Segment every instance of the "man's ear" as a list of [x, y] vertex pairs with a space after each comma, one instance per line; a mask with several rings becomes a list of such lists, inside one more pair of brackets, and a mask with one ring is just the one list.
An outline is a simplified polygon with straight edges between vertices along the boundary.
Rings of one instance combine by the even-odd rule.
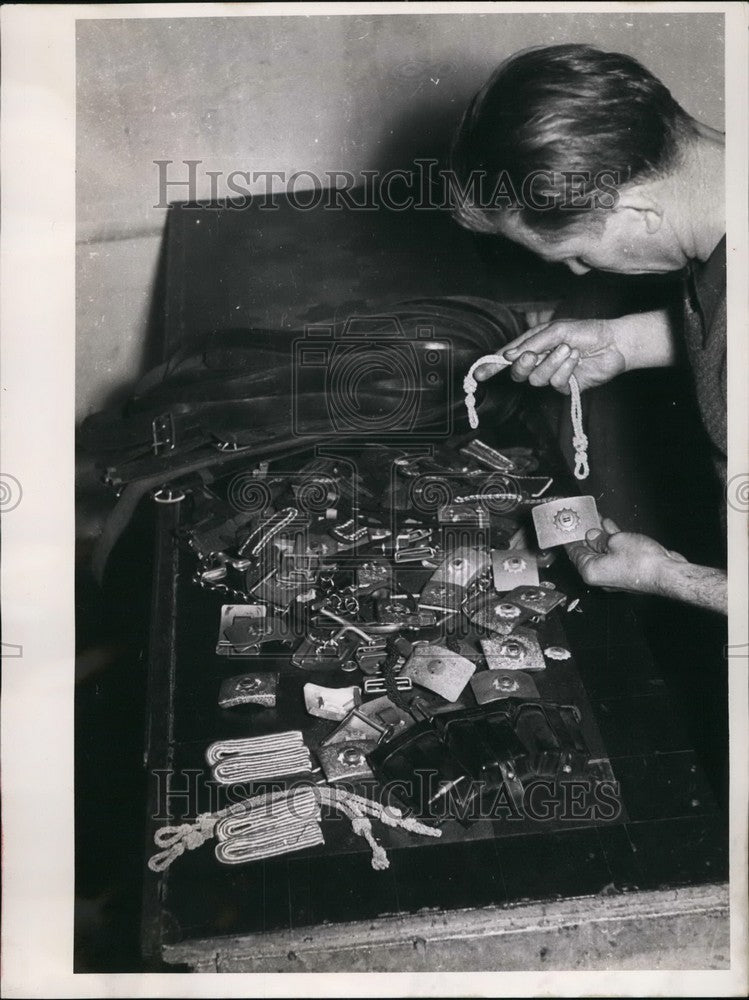
[[651, 235], [659, 231], [663, 223], [664, 215], [663, 206], [644, 187], [633, 185], [620, 191], [617, 206], [617, 211], [628, 212], [636, 212], [645, 224], [647, 233]]

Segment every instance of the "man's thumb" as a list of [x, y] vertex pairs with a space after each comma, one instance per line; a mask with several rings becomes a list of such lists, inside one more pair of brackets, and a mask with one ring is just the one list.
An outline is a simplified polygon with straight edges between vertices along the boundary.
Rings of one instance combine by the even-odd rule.
[[586, 542], [590, 548], [601, 554], [605, 553], [607, 549], [608, 535], [603, 531], [599, 529], [591, 529], [586, 534]]

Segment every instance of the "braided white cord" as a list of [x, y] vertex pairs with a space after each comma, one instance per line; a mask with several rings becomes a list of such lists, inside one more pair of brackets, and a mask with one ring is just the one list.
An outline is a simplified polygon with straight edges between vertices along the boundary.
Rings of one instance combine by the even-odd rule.
[[257, 557], [266, 545], [281, 531], [287, 526], [297, 517], [299, 512], [296, 508], [290, 507], [284, 509], [282, 519], [275, 524], [272, 524], [252, 549], [252, 556]]
[[475, 372], [477, 368], [485, 364], [499, 365], [502, 367], [508, 367], [511, 363], [499, 355], [495, 354], [483, 356], [472, 365], [464, 379], [463, 385], [465, 397], [465, 403], [468, 414], [469, 424], [472, 429], [478, 428], [479, 422], [476, 407], [475, 392], [477, 388], [478, 384], [475, 378]]
[[[574, 475], [579, 480], [587, 479], [589, 472], [589, 465], [587, 453], [588, 439], [583, 430], [581, 395], [579, 385], [575, 376], [571, 375], [569, 380], [571, 403], [571, 417], [573, 428], [572, 444], [575, 451], [575, 462]], [[493, 354], [481, 357], [471, 366], [463, 382], [465, 401], [470, 427], [477, 430], [479, 424], [475, 395], [478, 383], [475, 378], [475, 370], [485, 364], [499, 365], [503, 368], [512, 364], [500, 355]]]
[[312, 771], [312, 763], [308, 748], [305, 747], [298, 751], [289, 751], [282, 754], [274, 751], [266, 754], [242, 754], [220, 762], [212, 768], [212, 777], [217, 783], [230, 785], [247, 781], [256, 781]]
[[302, 732], [298, 730], [293, 730], [249, 738], [217, 741], [208, 746], [205, 754], [206, 762], [212, 766], [223, 760], [252, 754], [271, 753], [269, 752], [304, 748]]
[[327, 786], [306, 786], [302, 789], [260, 794], [234, 804], [216, 813], [199, 815], [194, 823], [162, 828], [154, 834], [154, 844], [163, 849], [148, 860], [148, 867], [155, 872], [161, 872], [186, 851], [195, 849], [214, 836], [220, 840], [215, 849], [216, 858], [223, 863], [233, 864], [270, 857], [325, 843], [319, 823], [319, 807], [324, 804], [343, 814], [351, 821], [353, 832], [367, 841], [372, 851], [372, 868], [382, 871], [390, 866], [385, 849], [375, 840], [370, 817], [375, 818], [387, 826], [403, 829], [411, 833], [437, 838], [441, 837], [441, 830], [426, 825], [413, 818], [404, 818], [400, 810], [338, 788]]
[[321, 802], [342, 813], [350, 819], [354, 833], [366, 839], [372, 850], [372, 867], [376, 870], [383, 870], [390, 867], [386, 852], [375, 839], [372, 830], [370, 817], [377, 819], [385, 825], [406, 830], [413, 833], [437, 838], [441, 837], [441, 831], [435, 828], [429, 827], [412, 818], [404, 818], [399, 810], [394, 807], [386, 808], [380, 803], [347, 791], [343, 788], [322, 786], [317, 790]]
[[239, 837], [224, 841], [215, 846], [216, 859], [225, 864], [238, 864], [270, 858], [325, 843], [321, 828], [314, 822], [308, 821], [300, 829], [298, 825], [282, 839], [278, 833], [273, 837], [261, 842], [254, 837]]
[[363, 837], [370, 846], [372, 853], [371, 866], [376, 870], [386, 870], [389, 866], [389, 860], [384, 849], [375, 839], [372, 830], [371, 821], [359, 804], [351, 799], [346, 798], [347, 793], [340, 789], [336, 789], [336, 794], [329, 800], [329, 804], [336, 810], [344, 814], [350, 820], [354, 834]]
[[581, 395], [578, 382], [573, 373], [569, 380], [571, 405], [571, 418], [573, 430], [572, 444], [575, 451], [575, 460], [574, 475], [579, 480], [585, 480], [589, 475], [589, 464], [587, 452], [588, 439], [584, 432], [582, 413]]
[[216, 824], [215, 835], [219, 842], [215, 849], [216, 858], [223, 863], [234, 864], [271, 857], [324, 843], [324, 839], [320, 825], [320, 805], [314, 788], [306, 786], [267, 797], [270, 808], [262, 809], [257, 806], [242, 815], [226, 817]]
[[291, 789], [259, 795], [245, 801], [248, 807], [218, 819], [215, 830], [215, 836], [219, 841], [248, 836], [253, 829], [267, 829], [274, 822], [284, 823], [291, 819], [320, 818], [320, 806], [314, 788], [308, 785], [302, 785]]
[[200, 846], [215, 835], [216, 825], [225, 817], [239, 815], [285, 793], [277, 793], [272, 796], [261, 794], [231, 805], [215, 813], [206, 813], [199, 815], [193, 823], [185, 823], [178, 826], [168, 826], [161, 828], [154, 833], [154, 845], [163, 849], [150, 858], [147, 863], [150, 870], [160, 872], [165, 870], [180, 856], [187, 850], [193, 850]]
[[251, 554], [255, 558], [274, 536], [298, 516], [298, 510], [292, 507], [288, 507], [281, 511], [275, 513], [267, 520], [259, 524], [255, 529], [244, 541], [238, 550], [239, 556], [244, 556], [251, 544], [255, 543]]

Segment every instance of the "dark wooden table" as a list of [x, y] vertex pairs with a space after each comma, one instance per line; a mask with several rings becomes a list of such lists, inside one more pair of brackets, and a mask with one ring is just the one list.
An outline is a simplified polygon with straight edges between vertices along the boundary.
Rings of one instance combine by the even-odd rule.
[[[568, 594], [581, 597], [582, 612], [552, 616], [545, 639], [569, 646], [574, 659], [546, 671], [551, 694], [581, 707], [589, 741], [611, 765], [625, 808], [613, 823], [566, 822], [513, 829], [501, 821], [482, 820], [475, 829], [450, 831], [442, 841], [382, 837], [392, 860], [387, 872], [372, 871], [368, 849], [334, 830], [324, 848], [227, 869], [216, 862], [210, 844], [182, 857], [161, 877], [145, 871], [143, 952], [152, 961], [205, 971], [345, 971], [578, 968], [726, 968], [728, 960], [727, 832], [642, 632], [637, 602], [620, 595], [586, 591], [561, 558], [549, 573]], [[530, 302], [540, 283], [552, 290], [559, 273], [529, 275], [527, 261], [497, 272], [468, 236], [432, 212], [417, 221], [390, 214], [379, 219], [283, 212], [270, 216], [184, 207], [172, 211], [167, 242], [165, 350], [206, 329], [249, 326], [293, 326], [421, 294], [474, 294]], [[214, 654], [221, 598], [198, 589], [190, 580], [194, 565], [176, 541], [181, 505], [157, 507], [146, 764], [151, 785], [145, 848], [150, 856], [167, 774], [175, 792], [200, 779], [205, 748], [214, 739], [248, 735], [248, 718], [220, 711], [216, 699], [220, 680], [242, 670]], [[283, 670], [278, 712], [266, 714], [270, 730], [297, 725], [300, 677]], [[559, 466], [553, 442], [533, 416], [501, 430], [510, 440], [529, 433]]]

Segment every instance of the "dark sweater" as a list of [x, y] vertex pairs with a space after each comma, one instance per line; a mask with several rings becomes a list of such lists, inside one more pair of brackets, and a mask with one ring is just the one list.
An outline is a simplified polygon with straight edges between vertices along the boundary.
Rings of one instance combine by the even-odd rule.
[[725, 495], [727, 471], [727, 380], [726, 339], [726, 237], [722, 238], [707, 261], [690, 263], [686, 282], [684, 331], [687, 352], [692, 371], [701, 417], [712, 446], [712, 456], [722, 489]]

